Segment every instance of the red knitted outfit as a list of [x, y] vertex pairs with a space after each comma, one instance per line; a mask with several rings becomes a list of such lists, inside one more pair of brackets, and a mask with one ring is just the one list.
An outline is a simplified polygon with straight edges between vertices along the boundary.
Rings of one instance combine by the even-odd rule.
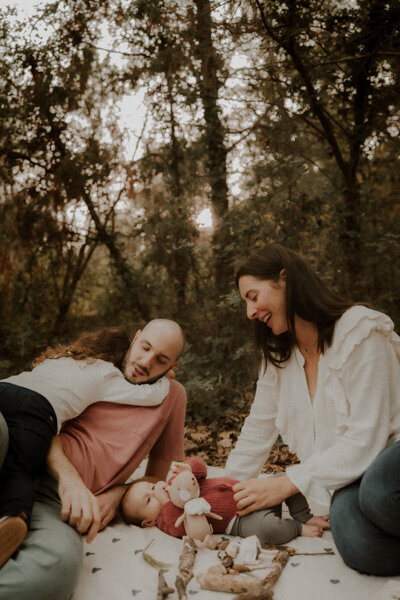
[[[237, 480], [226, 477], [216, 478], [206, 478], [207, 474], [207, 467], [202, 459], [192, 457], [184, 461], [192, 467], [193, 473], [199, 482], [200, 490], [200, 497], [204, 498], [211, 506], [211, 511], [223, 517], [223, 520], [208, 519], [215, 533], [224, 533], [230, 522], [236, 514], [237, 510], [236, 504], [233, 498], [232, 486], [239, 482]], [[170, 500], [163, 505], [156, 523], [159, 529], [172, 536], [181, 538], [186, 535], [183, 523], [178, 527], [175, 527], [175, 523], [178, 518], [183, 513], [183, 509], [176, 507]]]

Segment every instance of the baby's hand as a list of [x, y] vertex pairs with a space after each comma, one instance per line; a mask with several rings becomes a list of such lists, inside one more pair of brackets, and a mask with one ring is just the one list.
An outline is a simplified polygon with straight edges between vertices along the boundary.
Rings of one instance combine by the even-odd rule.
[[192, 469], [190, 465], [186, 463], [180, 462], [175, 462], [172, 467], [171, 472], [171, 473], [173, 477], [186, 470], [188, 470], [192, 471]]

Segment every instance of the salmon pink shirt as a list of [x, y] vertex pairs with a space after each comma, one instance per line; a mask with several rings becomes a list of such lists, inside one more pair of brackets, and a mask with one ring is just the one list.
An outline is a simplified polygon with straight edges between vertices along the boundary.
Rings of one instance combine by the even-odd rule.
[[163, 460], [183, 460], [184, 450], [183, 445], [186, 402], [186, 394], [182, 385], [175, 381], [171, 381], [169, 393], [161, 405], [152, 407], [134, 406], [104, 402], [91, 405], [77, 418], [66, 423], [61, 430], [60, 436], [65, 454], [77, 469], [86, 485], [93, 493], [98, 494], [115, 485], [124, 483], [138, 467], [140, 463], [148, 454]]

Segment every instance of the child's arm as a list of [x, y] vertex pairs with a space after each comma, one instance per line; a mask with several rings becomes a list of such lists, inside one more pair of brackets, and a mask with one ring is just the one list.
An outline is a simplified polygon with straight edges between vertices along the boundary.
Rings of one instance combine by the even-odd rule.
[[171, 472], [171, 479], [180, 473], [185, 470], [190, 470], [195, 476], [197, 480], [206, 478], [207, 474], [207, 468], [206, 464], [201, 458], [190, 457], [183, 462], [175, 462], [172, 467]]
[[121, 372], [110, 364], [111, 369], [104, 379], [104, 384], [101, 390], [101, 397], [96, 400], [124, 404], [146, 406], [158, 406], [169, 393], [170, 383], [168, 377], [163, 377], [155, 382], [150, 384], [135, 384], [126, 380]]

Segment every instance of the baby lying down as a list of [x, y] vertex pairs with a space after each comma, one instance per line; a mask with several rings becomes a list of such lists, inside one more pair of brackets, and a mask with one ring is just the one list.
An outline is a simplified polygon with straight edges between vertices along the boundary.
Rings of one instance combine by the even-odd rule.
[[[298, 493], [285, 500], [292, 518], [282, 519], [282, 504], [257, 511], [244, 516], [238, 516], [232, 488], [239, 481], [227, 477], [207, 478], [207, 466], [201, 459], [192, 457], [181, 463], [176, 463], [172, 477], [185, 470], [190, 470], [198, 481], [199, 495], [209, 504], [212, 511], [209, 518], [212, 522], [212, 529], [214, 533], [245, 537], [256, 535], [262, 544], [280, 545], [285, 544], [297, 536], [316, 537], [321, 536], [324, 529], [329, 528], [329, 516], [313, 516], [304, 496]], [[122, 498], [121, 509], [125, 522], [147, 527], [156, 526], [165, 533], [181, 538], [187, 534], [182, 517], [184, 511], [172, 502], [168, 491], [169, 485], [162, 480], [155, 484], [143, 481], [133, 483]]]

